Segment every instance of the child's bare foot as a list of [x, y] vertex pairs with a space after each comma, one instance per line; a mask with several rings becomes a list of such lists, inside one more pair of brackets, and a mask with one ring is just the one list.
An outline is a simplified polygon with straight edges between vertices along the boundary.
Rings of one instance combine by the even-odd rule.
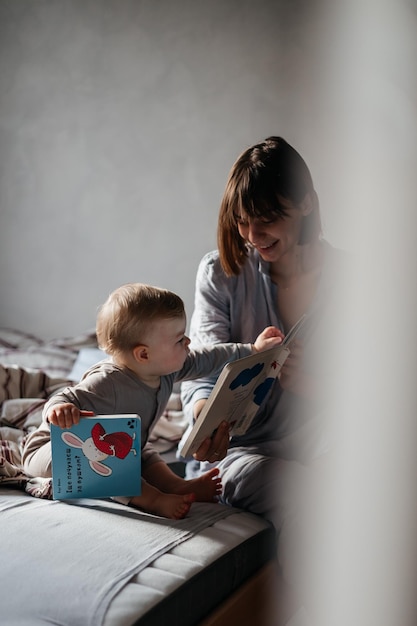
[[189, 491], [185, 494], [180, 494], [182, 495], [161, 493], [156, 498], [152, 498], [152, 501], [147, 501], [141, 496], [134, 497], [130, 500], [129, 505], [146, 511], [153, 514], [162, 516], [171, 519], [183, 519], [188, 513], [192, 504], [196, 499], [195, 494]]
[[212, 468], [200, 477], [184, 481], [184, 484], [181, 490], [191, 491], [195, 494], [196, 501], [205, 502], [216, 502], [221, 493], [222, 489], [221, 479], [219, 475], [220, 472], [218, 468]]

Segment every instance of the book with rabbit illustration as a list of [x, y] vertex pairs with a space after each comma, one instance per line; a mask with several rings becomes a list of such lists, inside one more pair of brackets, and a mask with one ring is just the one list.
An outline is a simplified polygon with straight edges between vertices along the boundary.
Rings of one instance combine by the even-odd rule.
[[289, 331], [281, 344], [263, 352], [256, 353], [229, 363], [225, 365], [202, 410], [188, 435], [180, 446], [179, 451], [182, 457], [191, 456], [199, 447], [204, 440], [212, 435], [221, 422], [225, 420], [231, 424], [231, 435], [240, 435], [246, 432], [259, 408], [269, 393], [275, 380], [278, 376], [283, 365], [291, 350], [291, 344], [303, 327], [307, 318], [304, 314]]
[[124, 414], [122, 415], [95, 415], [91, 417], [81, 417], [80, 422], [70, 428], [61, 428], [51, 424], [52, 472], [53, 498], [59, 500], [78, 498], [99, 498], [115, 496], [128, 496], [141, 495], [141, 432], [140, 417], [135, 414]]

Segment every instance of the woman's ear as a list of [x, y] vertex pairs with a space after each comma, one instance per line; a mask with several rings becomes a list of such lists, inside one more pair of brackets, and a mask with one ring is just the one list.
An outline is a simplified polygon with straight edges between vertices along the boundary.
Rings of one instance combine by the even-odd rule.
[[313, 211], [314, 205], [313, 200], [310, 193], [308, 191], [300, 205], [301, 211], [303, 216], [307, 216], [308, 215]]
[[138, 344], [133, 350], [133, 354], [134, 358], [138, 363], [142, 363], [148, 361], [149, 359], [149, 350], [148, 346], [142, 344]]
[[307, 193], [300, 205], [302, 217], [298, 245], [304, 245], [310, 243], [320, 237], [321, 225], [319, 210], [319, 205], [317, 193], [314, 190]]

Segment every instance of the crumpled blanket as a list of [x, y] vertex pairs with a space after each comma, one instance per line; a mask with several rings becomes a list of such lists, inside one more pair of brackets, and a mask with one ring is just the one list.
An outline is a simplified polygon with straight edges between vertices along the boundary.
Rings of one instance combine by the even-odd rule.
[[0, 328], [0, 485], [10, 485], [31, 491], [34, 486], [36, 492], [45, 494], [51, 491], [50, 480], [38, 479], [32, 480], [24, 474], [21, 462], [21, 453], [24, 437], [40, 424], [42, 411], [45, 400], [57, 390], [72, 382], [70, 373], [80, 351], [84, 347], [97, 345], [95, 333], [91, 332], [75, 337], [46, 341], [29, 333], [7, 328]]
[[27, 398], [5, 400], [2, 406], [2, 411], [0, 419], [0, 485], [8, 485], [22, 489], [33, 496], [52, 499], [52, 482], [50, 478], [34, 478], [27, 476], [23, 470], [22, 461], [22, 448], [25, 437], [40, 424], [45, 399]]

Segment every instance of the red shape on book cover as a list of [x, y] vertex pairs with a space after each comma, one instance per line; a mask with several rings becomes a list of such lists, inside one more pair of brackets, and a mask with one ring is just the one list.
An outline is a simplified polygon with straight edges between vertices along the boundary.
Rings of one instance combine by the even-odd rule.
[[108, 455], [108, 456], [113, 455], [121, 459], [125, 458], [133, 448], [133, 438], [128, 433], [124, 432], [107, 433], [101, 423], [97, 422], [93, 427], [91, 431], [92, 439], [98, 450]]

